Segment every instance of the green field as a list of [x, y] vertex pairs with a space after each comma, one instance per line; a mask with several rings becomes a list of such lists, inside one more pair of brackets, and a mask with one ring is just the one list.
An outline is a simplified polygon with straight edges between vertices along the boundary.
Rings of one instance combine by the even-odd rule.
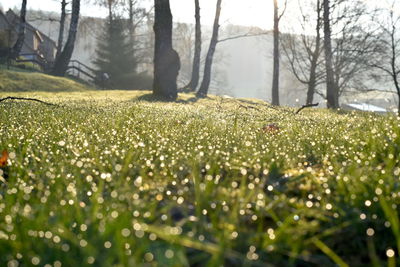
[[[321, 109], [307, 109], [296, 115], [293, 108], [273, 108], [265, 102], [214, 97], [197, 101], [192, 95], [181, 95], [177, 102], [169, 103], [155, 101], [148, 92], [120, 91], [84, 91], [72, 92], [50, 92], [0, 93], [1, 98], [9, 95], [33, 97], [57, 104], [49, 106], [29, 101], [5, 101], [0, 103], [0, 152], [5, 149], [9, 152], [8, 166], [3, 168], [0, 191], [0, 266], [32, 266], [323, 266], [395, 266], [399, 264], [400, 240], [399, 212], [400, 198], [400, 121], [398, 117], [359, 113], [334, 112]], [[276, 124], [279, 130], [262, 130], [268, 124]]]
[[45, 92], [67, 92], [82, 91], [90, 89], [86, 86], [70, 79], [58, 77], [51, 76], [36, 72], [25, 70], [17, 70], [19, 71], [5, 69], [6, 66], [0, 65], [0, 92], [34, 92], [38, 91]]

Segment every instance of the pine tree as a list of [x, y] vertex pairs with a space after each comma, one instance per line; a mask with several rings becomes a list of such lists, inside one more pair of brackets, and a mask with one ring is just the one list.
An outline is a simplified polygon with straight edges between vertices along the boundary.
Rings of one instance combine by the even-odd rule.
[[[133, 46], [129, 41], [125, 25], [122, 19], [113, 17], [106, 22], [103, 33], [98, 38], [96, 53], [96, 59], [92, 62], [97, 68], [100, 86], [101, 85], [108, 88], [121, 89], [126, 89], [133, 88], [135, 84], [136, 73], [135, 72], [137, 64], [134, 53]], [[109, 77], [108, 80], [104, 80], [105, 73]]]

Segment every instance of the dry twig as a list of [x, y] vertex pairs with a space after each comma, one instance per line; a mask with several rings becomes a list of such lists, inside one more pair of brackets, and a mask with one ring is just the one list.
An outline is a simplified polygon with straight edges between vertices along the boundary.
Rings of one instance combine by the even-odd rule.
[[300, 112], [304, 109], [310, 107], [315, 107], [319, 105], [319, 103], [314, 103], [316, 104], [310, 104], [304, 105], [295, 112], [295, 114], [301, 113]]
[[47, 102], [37, 99], [33, 98], [17, 97], [7, 96], [9, 97], [1, 98], [0, 97], [0, 102], [2, 102], [8, 100], [19, 100], [32, 101], [47, 105], [52, 106], [58, 106], [55, 104]]

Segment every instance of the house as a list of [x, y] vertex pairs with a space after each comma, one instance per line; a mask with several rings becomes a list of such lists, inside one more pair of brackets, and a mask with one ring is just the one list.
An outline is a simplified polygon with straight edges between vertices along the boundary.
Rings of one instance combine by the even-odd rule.
[[[55, 42], [46, 35], [28, 23], [26, 23], [24, 43], [20, 53], [20, 56], [27, 60], [31, 60], [36, 62], [43, 66], [49, 66], [54, 62], [56, 54], [57, 46]], [[6, 36], [4, 43], [7, 47], [12, 47], [15, 43], [17, 39], [17, 33], [20, 20], [19, 16], [17, 15], [10, 9], [5, 14], [0, 11], [0, 34]]]
[[365, 103], [347, 103], [342, 105], [342, 108], [346, 110], [352, 110], [370, 112], [383, 114], [388, 112], [385, 108], [379, 107], [371, 104]]
[[[398, 97], [395, 91], [386, 90], [373, 90], [365, 92], [362, 91], [358, 92], [345, 92], [341, 98], [341, 102], [348, 104], [343, 104], [343, 109], [355, 109], [380, 113], [391, 112], [398, 113]], [[349, 104], [356, 104], [356, 106], [350, 107]], [[390, 89], [390, 84], [386, 86]]]
[[13, 32], [11, 29], [11, 27], [7, 19], [5, 14], [0, 10], [0, 56], [3, 56], [6, 52], [7, 54], [8, 49], [11, 45], [12, 41], [15, 42], [15, 40], [12, 40], [13, 35], [12, 37]]

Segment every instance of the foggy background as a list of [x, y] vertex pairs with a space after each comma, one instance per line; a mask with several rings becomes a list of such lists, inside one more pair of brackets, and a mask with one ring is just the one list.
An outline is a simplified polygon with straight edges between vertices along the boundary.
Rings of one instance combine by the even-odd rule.
[[[218, 43], [213, 66], [212, 80], [209, 93], [213, 94], [244, 98], [257, 98], [271, 102], [272, 73], [273, 59], [272, 54], [273, 50], [272, 21], [272, 5], [267, 4], [263, 1], [242, 1], [234, 0], [224, 4], [222, 11], [220, 34], [220, 39], [228, 38], [247, 34], [254, 35]], [[185, 1], [177, 0], [171, 2], [171, 8], [174, 15], [174, 47], [180, 55], [181, 67], [178, 84], [182, 88], [190, 79], [194, 40], [194, 34], [193, 1]], [[95, 7], [91, 10], [85, 5], [81, 16], [75, 49], [72, 58], [93, 67], [92, 62], [95, 58], [96, 43], [105, 21], [106, 8]], [[297, 106], [304, 104], [306, 96], [306, 86], [298, 82], [281, 55], [280, 82], [280, 101], [282, 105]], [[59, 5], [58, 1], [49, 1], [55, 4], [45, 7], [45, 1], [37, 1], [37, 8], [55, 9], [55, 11], [41, 11], [30, 9], [27, 13], [27, 21], [54, 40], [58, 37], [59, 24], [57, 20], [59, 16], [58, 11]], [[362, 101], [378, 104], [389, 107], [396, 106], [395, 94], [384, 92], [366, 92], [341, 96], [341, 103]], [[147, 63], [140, 66], [141, 70], [152, 74], [153, 34], [153, 22], [149, 20], [141, 25], [138, 29], [137, 39], [146, 43], [143, 48], [148, 56]], [[208, 47], [212, 29], [212, 22], [215, 10], [213, 0], [203, 3], [202, 10], [202, 29], [203, 35], [202, 54], [203, 64]], [[287, 18], [295, 17], [297, 8], [288, 8], [288, 12], [282, 22], [282, 31], [296, 33], [296, 23]], [[3, 10], [14, 5], [8, 0], [2, 2]], [[316, 94], [315, 101], [324, 104], [325, 100]], [[380, 89], [389, 90], [390, 86], [380, 84]], [[145, 2], [145, 6], [150, 5], [151, 1]], [[69, 30], [65, 29], [65, 39]], [[245, 26], [231, 22], [246, 24]], [[134, 88], [138, 89], [152, 89], [150, 88]], [[29, 8], [36, 8], [34, 4]], [[101, 17], [88, 16], [90, 14]], [[67, 29], [70, 23], [66, 22]], [[240, 2], [243, 8], [240, 10]]]

